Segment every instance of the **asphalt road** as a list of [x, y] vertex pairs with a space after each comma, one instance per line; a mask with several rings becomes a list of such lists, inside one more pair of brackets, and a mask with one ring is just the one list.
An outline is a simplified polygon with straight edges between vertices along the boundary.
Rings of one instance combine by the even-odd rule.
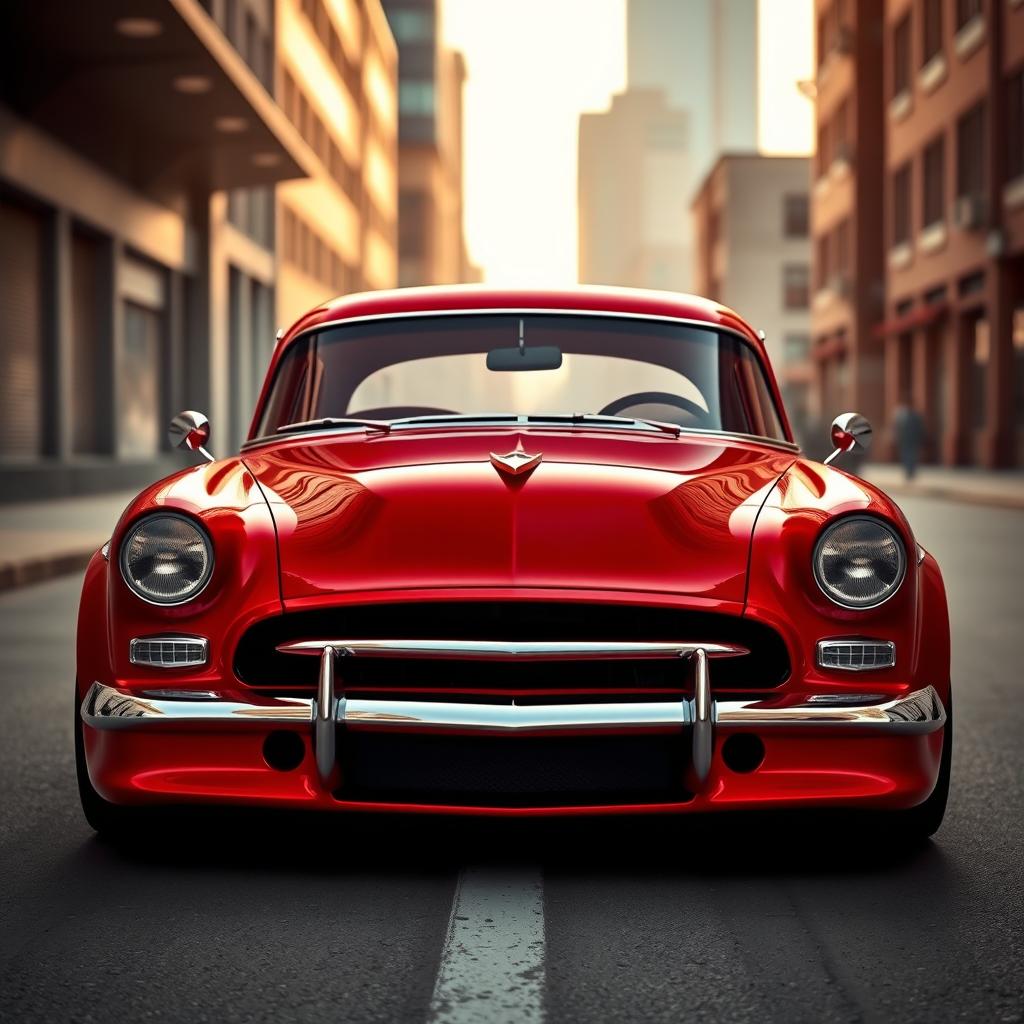
[[1024, 703], [1020, 668], [1024, 602], [1024, 513], [908, 499], [905, 506], [920, 540], [941, 559], [951, 596], [957, 712], [952, 799], [945, 825], [934, 841], [915, 851], [894, 852], [884, 833], [837, 839], [825, 830], [783, 820], [678, 827], [614, 820], [583, 825], [370, 820], [200, 819], [126, 849], [98, 843], [80, 816], [74, 780], [70, 703], [78, 581], [67, 578], [0, 597], [0, 783], [0, 1021], [380, 1021], [447, 1022], [951, 1020], [1024, 1020], [1024, 767]]

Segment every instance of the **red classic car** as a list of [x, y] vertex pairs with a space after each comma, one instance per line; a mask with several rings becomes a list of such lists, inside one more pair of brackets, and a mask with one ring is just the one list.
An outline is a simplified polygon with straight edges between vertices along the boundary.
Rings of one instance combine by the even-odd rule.
[[795, 445], [761, 338], [740, 316], [713, 302], [675, 294], [608, 289], [545, 291], [450, 287], [348, 296], [311, 311], [280, 338], [242, 452], [213, 460], [205, 417], [189, 411], [174, 419], [171, 438], [209, 460], [151, 485], [133, 501], [86, 573], [79, 620], [75, 720], [81, 797], [88, 820], [98, 829], [123, 828], [140, 805], [208, 803], [331, 810], [510, 815], [677, 813], [800, 807], [870, 809], [906, 835], [931, 835], [942, 821], [950, 776], [951, 708], [948, 616], [941, 573], [894, 502], [870, 484], [826, 464], [839, 453], [867, 444], [871, 427], [852, 413], [836, 419], [831, 458], [812, 462]]

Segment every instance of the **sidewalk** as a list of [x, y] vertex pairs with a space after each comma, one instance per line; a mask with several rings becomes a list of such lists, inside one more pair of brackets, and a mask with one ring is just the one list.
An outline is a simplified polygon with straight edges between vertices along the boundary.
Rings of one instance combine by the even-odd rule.
[[965, 467], [956, 468], [926, 466], [919, 469], [913, 481], [906, 481], [902, 467], [891, 463], [869, 463], [863, 467], [860, 475], [895, 496], [915, 496], [941, 498], [965, 503], [1015, 509], [1024, 509], [1024, 470], [991, 471]]
[[77, 498], [57, 499], [44, 502], [0, 504], [0, 591], [82, 570], [95, 551], [108, 540], [115, 524], [134, 493], [115, 493]]

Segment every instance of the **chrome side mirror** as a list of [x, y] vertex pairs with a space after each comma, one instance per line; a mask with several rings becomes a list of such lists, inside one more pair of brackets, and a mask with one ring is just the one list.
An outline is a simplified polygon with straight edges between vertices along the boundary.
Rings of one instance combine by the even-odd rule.
[[830, 437], [835, 449], [823, 462], [828, 465], [842, 453], [859, 449], [865, 452], [870, 446], [873, 431], [870, 422], [864, 417], [856, 413], [843, 413], [834, 419], [831, 428]]
[[203, 457], [211, 462], [215, 459], [206, 448], [210, 435], [210, 425], [206, 416], [196, 411], [187, 410], [180, 413], [172, 419], [168, 432], [168, 437], [173, 447], [199, 452]]

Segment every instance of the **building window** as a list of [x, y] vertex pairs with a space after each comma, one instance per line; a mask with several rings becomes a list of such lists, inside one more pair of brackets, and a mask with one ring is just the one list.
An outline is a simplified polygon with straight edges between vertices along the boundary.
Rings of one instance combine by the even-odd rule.
[[802, 364], [808, 360], [810, 352], [810, 336], [805, 333], [787, 333], [783, 339], [783, 356], [785, 364]]
[[975, 17], [980, 15], [982, 10], [982, 0], [957, 0], [956, 5], [956, 26], [957, 30], [962, 28]]
[[809, 210], [808, 197], [806, 193], [786, 194], [783, 200], [783, 233], [786, 238], [807, 238], [809, 228]]
[[832, 134], [832, 162], [840, 161], [849, 162], [851, 157], [848, 132], [849, 110], [849, 101], [845, 99], [838, 105], [833, 121]]
[[827, 286], [831, 272], [831, 254], [830, 235], [826, 233], [819, 236], [817, 243], [817, 258], [816, 262], [817, 278], [817, 286], [820, 290]]
[[985, 192], [985, 111], [984, 102], [980, 102], [959, 119], [957, 126], [957, 196], [968, 197], [981, 197]]
[[1012, 338], [1014, 358], [1014, 370], [1015, 390], [1014, 405], [1016, 413], [1016, 420], [1018, 428], [1024, 428], [1024, 306], [1019, 306], [1014, 310], [1012, 324]]
[[822, 65], [830, 49], [830, 20], [828, 11], [823, 11], [819, 17], [817, 23], [817, 63], [819, 67]]
[[924, 186], [922, 196], [922, 227], [926, 228], [944, 220], [945, 161], [944, 138], [940, 135], [924, 150], [923, 165]]
[[829, 126], [825, 123], [819, 124], [817, 144], [817, 167], [818, 177], [823, 177], [828, 170], [831, 162], [832, 155], [831, 151]]
[[923, 45], [922, 58], [922, 67], [942, 51], [942, 8], [944, 0], [925, 0], [923, 10], [922, 41]]
[[974, 325], [974, 345], [972, 369], [972, 399], [973, 425], [977, 430], [985, 427], [987, 401], [986, 388], [991, 341], [988, 320], [982, 317], [977, 319]]
[[911, 16], [909, 12], [896, 25], [893, 32], [893, 95], [898, 96], [910, 90], [910, 68]]
[[909, 161], [893, 173], [892, 199], [892, 243], [893, 247], [909, 243], [912, 231], [911, 188], [911, 165]]
[[835, 251], [835, 264], [837, 276], [845, 277], [849, 267], [850, 233], [850, 223], [848, 217], [840, 222], [836, 230]]
[[161, 312], [126, 300], [123, 307], [123, 349], [118, 367], [120, 401], [119, 406], [119, 450], [122, 455], [129, 458], [151, 458], [159, 452], [162, 422], [158, 372], [162, 359], [161, 347], [162, 329]]
[[435, 111], [435, 90], [433, 81], [412, 79], [400, 81], [399, 86], [399, 109], [401, 114], [412, 116], [432, 116]]
[[1010, 180], [1024, 175], [1024, 69], [1009, 78], [1009, 92], [1007, 110], [1007, 175]]
[[424, 192], [419, 190], [402, 190], [399, 195], [399, 252], [403, 258], [426, 258], [428, 245], [428, 200]]
[[809, 270], [807, 264], [790, 264], [783, 267], [783, 305], [786, 310], [806, 310], [809, 305]]
[[434, 38], [434, 19], [430, 11], [424, 10], [396, 8], [390, 8], [387, 13], [391, 29], [396, 41], [400, 44], [423, 42], [428, 42]]

